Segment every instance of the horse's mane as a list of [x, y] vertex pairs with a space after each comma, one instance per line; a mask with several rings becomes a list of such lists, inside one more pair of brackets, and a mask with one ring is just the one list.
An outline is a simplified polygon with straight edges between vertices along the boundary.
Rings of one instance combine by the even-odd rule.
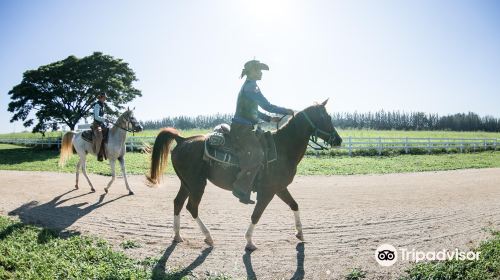
[[303, 112], [310, 112], [320, 106], [319, 102], [314, 104], [296, 113], [292, 117], [288, 119], [286, 123], [280, 127], [280, 128], [273, 132], [273, 134], [279, 135], [283, 134], [287, 134], [296, 129], [296, 122], [299, 115]]

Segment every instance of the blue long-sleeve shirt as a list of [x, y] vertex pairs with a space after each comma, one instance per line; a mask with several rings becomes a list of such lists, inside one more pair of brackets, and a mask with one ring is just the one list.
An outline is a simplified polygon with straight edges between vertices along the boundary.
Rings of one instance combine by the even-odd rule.
[[288, 109], [277, 106], [270, 103], [264, 96], [260, 90], [255, 80], [249, 80], [247, 79], [243, 85], [238, 96], [237, 107], [235, 115], [232, 121], [237, 123], [244, 124], [253, 125], [257, 123], [259, 118], [268, 122], [272, 119], [267, 115], [259, 111], [258, 108], [259, 107], [266, 111], [271, 113], [282, 114], [284, 115], [287, 114]]

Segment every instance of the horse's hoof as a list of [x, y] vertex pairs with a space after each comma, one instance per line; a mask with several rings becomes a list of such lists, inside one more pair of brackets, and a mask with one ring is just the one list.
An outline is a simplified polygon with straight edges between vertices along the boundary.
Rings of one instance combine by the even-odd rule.
[[245, 250], [249, 251], [251, 252], [256, 250], [258, 248], [253, 244], [247, 244], [245, 248]]
[[79, 189], [78, 185], [75, 185], [75, 189], [78, 190]]
[[180, 236], [175, 236], [173, 240], [174, 240], [174, 242], [180, 243], [184, 241], [184, 239]]
[[106, 187], [104, 190], [106, 194], [108, 193], [108, 189]]
[[214, 242], [212, 238], [210, 236], [209, 238], [205, 238], [204, 242], [208, 245], [211, 246], [215, 245], [214, 244]]
[[297, 239], [301, 240], [299, 241], [304, 241], [304, 238], [303, 233], [296, 233], [295, 235]]
[[91, 191], [92, 192], [96, 192], [96, 190], [92, 188]]
[[129, 191], [129, 195], [134, 195], [134, 192], [133, 191]]

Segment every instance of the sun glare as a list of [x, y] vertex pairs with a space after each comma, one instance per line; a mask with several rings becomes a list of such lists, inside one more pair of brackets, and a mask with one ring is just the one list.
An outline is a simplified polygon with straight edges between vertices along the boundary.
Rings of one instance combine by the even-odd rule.
[[249, 12], [251, 17], [259, 22], [266, 24], [270, 24], [280, 22], [289, 17], [290, 15], [292, 2], [290, 2], [279, 0], [269, 1], [271, 0], [256, 0], [245, 2], [245, 9]]

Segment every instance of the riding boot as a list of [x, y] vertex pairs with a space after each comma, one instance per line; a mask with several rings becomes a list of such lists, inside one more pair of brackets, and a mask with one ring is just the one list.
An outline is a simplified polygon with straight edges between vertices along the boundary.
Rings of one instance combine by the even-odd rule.
[[104, 143], [102, 143], [100, 148], [99, 150], [98, 157], [98, 161], [101, 161], [102, 163], [104, 156], [105, 151], [104, 144]]
[[93, 129], [93, 140], [95, 147], [95, 151], [94, 151], [97, 155], [99, 161], [100, 161], [104, 160], [102, 158], [103, 147], [102, 149], [103, 141], [103, 133], [102, 128], [94, 124], [95, 127]]
[[233, 195], [240, 199], [238, 200], [245, 204], [254, 204], [255, 202], [250, 199], [251, 191], [252, 185], [253, 187], [253, 182], [259, 170], [259, 166], [253, 169], [241, 170], [237, 176], [236, 180], [233, 184], [233, 189], [232, 191]]

